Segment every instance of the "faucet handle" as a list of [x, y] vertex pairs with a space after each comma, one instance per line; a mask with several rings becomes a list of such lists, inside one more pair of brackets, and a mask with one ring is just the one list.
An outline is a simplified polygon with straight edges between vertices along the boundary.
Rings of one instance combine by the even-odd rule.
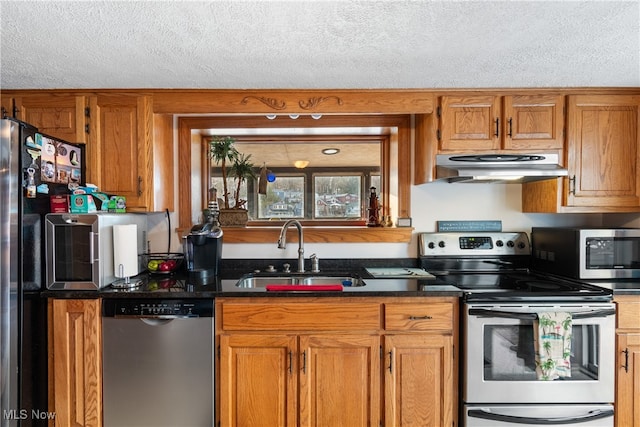
[[319, 259], [315, 253], [309, 256], [312, 264], [312, 272], [314, 273], [316, 273], [320, 272], [319, 263]]
[[288, 273], [291, 271], [290, 268], [290, 264], [288, 263], [284, 263], [283, 266], [283, 272]]

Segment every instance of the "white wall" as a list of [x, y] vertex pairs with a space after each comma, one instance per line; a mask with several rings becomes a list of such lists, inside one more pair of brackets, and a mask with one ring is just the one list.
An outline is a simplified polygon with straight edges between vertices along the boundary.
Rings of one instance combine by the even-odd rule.
[[[598, 226], [602, 224], [603, 214], [527, 214], [521, 212], [521, 184], [452, 184], [436, 182], [412, 187], [411, 192], [412, 216], [415, 232], [411, 243], [391, 243], [367, 244], [353, 243], [331, 244], [309, 243], [305, 244], [305, 257], [315, 253], [321, 258], [378, 258], [417, 257], [416, 233], [435, 231], [439, 220], [501, 220], [505, 231], [523, 231], [530, 232], [531, 226], [550, 226], [573, 225]], [[297, 247], [295, 243], [288, 245], [286, 250], [278, 250], [275, 241], [261, 244], [224, 244], [223, 258], [297, 258]], [[174, 242], [173, 247], [180, 251], [179, 242]]]

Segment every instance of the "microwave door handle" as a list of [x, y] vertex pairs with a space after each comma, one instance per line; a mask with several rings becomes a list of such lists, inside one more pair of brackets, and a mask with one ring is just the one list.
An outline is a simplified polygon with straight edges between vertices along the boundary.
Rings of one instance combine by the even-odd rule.
[[539, 417], [523, 417], [494, 413], [479, 409], [468, 410], [467, 414], [471, 418], [478, 418], [515, 424], [557, 425], [571, 425], [604, 418], [613, 417], [614, 413], [613, 409], [601, 410], [600, 409], [589, 411], [587, 414], [575, 417], [537, 418]]
[[89, 246], [90, 254], [90, 264], [94, 264], [94, 262], [99, 261], [96, 257], [96, 243], [98, 235], [98, 234], [91, 231], [90, 233], [89, 231], [89, 238], [90, 242]]
[[[537, 313], [531, 313], [513, 312], [498, 310], [472, 308], [468, 310], [470, 315], [482, 317], [506, 318], [524, 320], [537, 320]], [[598, 317], [605, 317], [615, 315], [615, 309], [610, 309], [596, 310], [592, 311], [572, 313], [572, 318], [577, 319], [582, 319]]]

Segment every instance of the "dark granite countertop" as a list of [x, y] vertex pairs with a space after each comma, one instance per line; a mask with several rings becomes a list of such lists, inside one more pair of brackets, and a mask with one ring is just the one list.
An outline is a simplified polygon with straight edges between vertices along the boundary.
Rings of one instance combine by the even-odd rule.
[[[283, 291], [279, 292], [267, 291], [264, 287], [244, 288], [235, 286], [239, 279], [257, 269], [264, 269], [269, 265], [273, 265], [279, 270], [284, 262], [290, 263], [292, 267], [296, 265], [296, 260], [232, 260], [224, 262], [219, 275], [207, 283], [200, 283], [189, 278], [185, 271], [169, 275], [157, 274], [142, 274], [132, 279], [141, 281], [140, 286], [129, 288], [116, 288], [108, 286], [98, 291], [80, 290], [67, 290], [43, 291], [42, 296], [50, 298], [213, 298], [227, 296], [232, 297], [265, 296], [307, 296], [373, 296], [409, 296], [416, 297], [450, 296], [457, 297], [462, 296], [462, 291], [454, 286], [431, 279], [397, 278], [375, 279], [368, 274], [364, 267], [415, 267], [415, 259], [388, 259], [384, 260], [322, 260], [320, 275], [339, 276], [352, 274], [361, 278], [365, 286], [343, 286], [343, 291]], [[256, 273], [265, 276], [281, 277], [284, 273], [262, 273]]]

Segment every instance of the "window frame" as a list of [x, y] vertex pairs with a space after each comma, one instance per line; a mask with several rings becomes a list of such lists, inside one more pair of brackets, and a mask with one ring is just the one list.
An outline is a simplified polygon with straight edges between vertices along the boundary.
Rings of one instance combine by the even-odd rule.
[[[385, 204], [382, 208], [382, 215], [391, 215], [394, 219], [400, 217], [410, 217], [411, 207], [411, 158], [413, 127], [413, 115], [408, 113], [383, 114], [351, 113], [349, 114], [323, 116], [323, 120], [316, 121], [307, 116], [301, 116], [294, 125], [310, 127], [332, 127], [369, 126], [393, 128], [393, 132], [389, 136], [387, 146], [382, 154], [384, 168], [381, 172], [382, 186], [392, 197], [385, 196]], [[241, 115], [210, 115], [196, 117], [178, 116], [178, 151], [180, 172], [178, 180], [180, 195], [178, 202], [178, 233], [188, 232], [192, 225], [192, 206], [204, 199], [205, 193], [196, 186], [192, 191], [192, 177], [193, 151], [203, 149], [201, 142], [197, 149], [194, 140], [199, 130], [213, 128], [246, 128], [283, 127], [277, 120], [266, 120], [263, 115], [240, 113]], [[317, 223], [305, 230], [305, 238], [310, 242], [409, 242], [412, 235], [412, 227], [390, 227], [374, 228], [346, 223], [341, 225], [334, 222], [325, 226]], [[277, 239], [278, 225], [271, 222], [260, 223], [255, 221], [252, 226], [231, 228], [225, 232], [225, 243], [257, 243]]]

